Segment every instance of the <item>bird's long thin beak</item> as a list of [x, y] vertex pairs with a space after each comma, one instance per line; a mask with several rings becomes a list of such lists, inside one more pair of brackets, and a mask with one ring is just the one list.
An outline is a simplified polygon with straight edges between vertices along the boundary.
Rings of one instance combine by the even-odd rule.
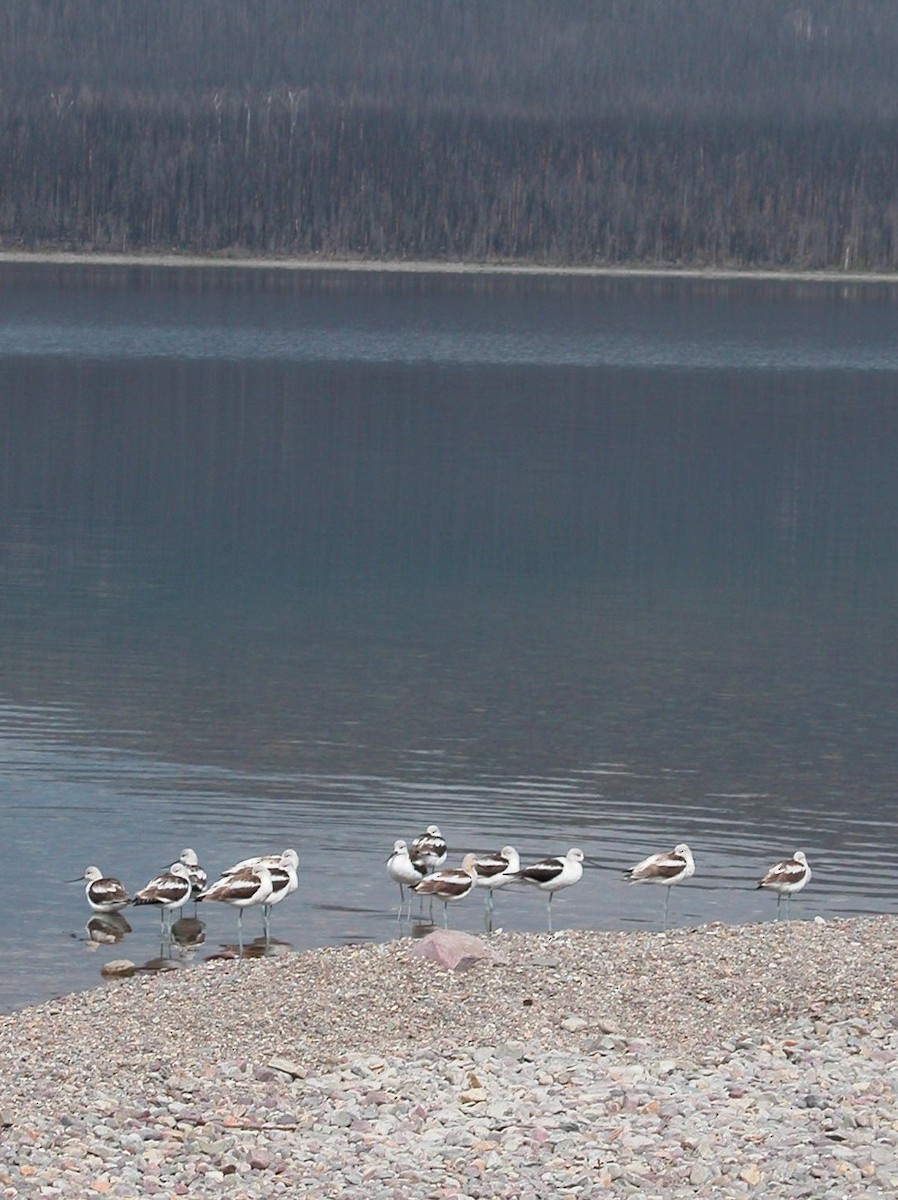
[[84, 875], [69, 880], [63, 881], [67, 884], [84, 883]]

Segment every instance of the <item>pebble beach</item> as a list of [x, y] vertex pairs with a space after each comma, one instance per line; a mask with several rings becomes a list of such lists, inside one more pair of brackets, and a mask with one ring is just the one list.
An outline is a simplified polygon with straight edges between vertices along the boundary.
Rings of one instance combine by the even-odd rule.
[[504, 934], [481, 940], [454, 970], [426, 956], [427, 946], [409, 939], [242, 961], [214, 960], [189, 970], [129, 978], [0, 1017], [0, 1197], [217, 1197], [516, 1198], [610, 1195], [646, 1197], [893, 1197], [898, 1191], [898, 917], [874, 917], [651, 932]]

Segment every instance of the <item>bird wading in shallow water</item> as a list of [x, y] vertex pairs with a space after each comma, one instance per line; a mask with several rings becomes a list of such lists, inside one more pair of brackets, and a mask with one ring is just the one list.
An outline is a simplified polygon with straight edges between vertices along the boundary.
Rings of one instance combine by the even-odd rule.
[[410, 908], [411, 902], [411, 896], [406, 894], [406, 888], [412, 890], [427, 874], [425, 867], [412, 862], [408, 845], [404, 840], [398, 839], [394, 843], [392, 852], [386, 861], [387, 865], [387, 872], [390, 878], [399, 885], [401, 898], [398, 915], [400, 919], [407, 899]]
[[486, 890], [486, 908], [488, 916], [488, 922], [492, 912], [494, 900], [494, 891], [503, 887], [514, 880], [520, 870], [520, 859], [517, 851], [513, 846], [505, 845], [498, 851], [477, 857], [475, 864], [475, 885]]
[[548, 894], [547, 913], [548, 932], [552, 933], [552, 900], [555, 893], [576, 883], [583, 877], [584, 852], [578, 848], [571, 848], [564, 856], [550, 857], [524, 867], [513, 874], [511, 878], [535, 886]]
[[187, 867], [190, 873], [191, 887], [192, 891], [191, 898], [195, 901], [208, 884], [207, 872], [200, 866], [198, 856], [195, 850], [191, 848], [186, 848], [181, 851], [178, 861]]
[[272, 894], [262, 907], [263, 927], [266, 941], [270, 940], [270, 920], [272, 908], [297, 890], [299, 882], [298, 878], [299, 860], [298, 852], [291, 847], [278, 854], [271, 854], [255, 856], [241, 861], [223, 873], [223, 877], [235, 875], [247, 870], [254, 870], [260, 866], [268, 868], [272, 878]]
[[679, 843], [671, 853], [660, 853], [649, 856], [624, 873], [628, 883], [642, 883], [659, 885], [665, 887], [663, 914], [663, 929], [667, 930], [669, 900], [671, 887], [689, 878], [694, 874], [695, 866], [691, 849], [684, 843]]
[[757, 888], [777, 892], [777, 920], [780, 919], [781, 905], [784, 895], [787, 899], [787, 920], [790, 916], [791, 895], [802, 890], [811, 879], [812, 873], [805, 854], [800, 850], [795, 852], [792, 858], [774, 864], [757, 884]]
[[424, 833], [415, 838], [412, 842], [409, 851], [409, 855], [413, 863], [424, 868], [425, 872], [429, 873], [442, 867], [446, 860], [448, 852], [447, 844], [437, 825], [429, 825]]
[[270, 941], [270, 921], [272, 908], [298, 889], [299, 852], [289, 847], [279, 855], [263, 855], [248, 859], [234, 866], [226, 875], [238, 874], [246, 869], [255, 870], [260, 866], [268, 869], [271, 876], [272, 890], [268, 900], [262, 905], [263, 929], [266, 942]]
[[238, 912], [237, 924], [238, 928], [238, 951], [242, 956], [243, 950], [242, 921], [244, 908], [264, 905], [268, 903], [273, 891], [272, 874], [268, 867], [261, 865], [234, 870], [215, 882], [200, 895], [198, 900], [225, 903], [237, 908]]
[[160, 907], [161, 925], [164, 931], [167, 918], [170, 925], [172, 911], [181, 908], [190, 899], [193, 890], [190, 869], [183, 863], [177, 862], [167, 871], [151, 880], [135, 894], [132, 903], [137, 906], [149, 905]]
[[475, 887], [475, 871], [476, 855], [468, 854], [464, 858], [460, 868], [447, 868], [436, 871], [422, 879], [413, 889], [417, 894], [435, 897], [444, 903], [444, 927], [448, 929], [448, 903], [464, 899]]
[[131, 901], [122, 883], [117, 878], [105, 877], [97, 866], [92, 865], [87, 867], [83, 875], [68, 881], [68, 883], [85, 883], [85, 895], [90, 908], [97, 913], [115, 913], [128, 906]]

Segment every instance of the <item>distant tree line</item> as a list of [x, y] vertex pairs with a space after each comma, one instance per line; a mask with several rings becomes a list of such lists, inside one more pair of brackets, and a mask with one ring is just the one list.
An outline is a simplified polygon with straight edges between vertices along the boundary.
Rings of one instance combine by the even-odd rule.
[[554, 263], [680, 263], [895, 269], [898, 263], [898, 94], [894, 84], [898, 31], [892, 7], [870, 0], [813, 0], [792, 7], [775, 0], [263, 0], [9, 0], [0, 11], [0, 245], [28, 247], [531, 261]]

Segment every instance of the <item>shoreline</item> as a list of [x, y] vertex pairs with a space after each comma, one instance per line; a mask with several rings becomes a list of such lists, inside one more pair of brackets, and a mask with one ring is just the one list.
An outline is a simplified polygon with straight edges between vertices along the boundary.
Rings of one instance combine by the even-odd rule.
[[898, 1188], [898, 1020], [894, 1004], [898, 916], [674, 929], [668, 933], [563, 931], [553, 934], [496, 934], [488, 943], [491, 958], [454, 973], [423, 957], [412, 938], [240, 961], [216, 960], [182, 971], [118, 982], [0, 1017], [0, 1198], [108, 1196], [127, 1200], [153, 1195], [266, 1200], [271, 1196], [422, 1200], [438, 1194], [458, 1200], [536, 1200], [544, 1195], [610, 1193], [681, 1199], [772, 1191], [779, 1197], [890, 1195]]
[[56, 251], [0, 251], [0, 265], [36, 265], [202, 269], [209, 268], [306, 272], [370, 273], [459, 276], [519, 276], [598, 279], [632, 279], [725, 282], [741, 281], [791, 283], [861, 284], [898, 286], [898, 272], [738, 268], [712, 267], [560, 266], [520, 263], [476, 263], [460, 261], [329, 259], [316, 257], [276, 258], [153, 253], [127, 254]]
[[[148, 991], [203, 993], [215, 975], [230, 978], [239, 989], [250, 986], [255, 971], [267, 983], [298, 973], [315, 976], [323, 986], [300, 999], [307, 1010], [341, 1008], [343, 989], [336, 989], [336, 1001], [323, 981], [347, 959], [362, 972], [378, 976], [400, 969], [423, 970], [433, 979], [466, 980], [483, 971], [498, 975], [512, 967], [518, 985], [537, 986], [528, 975], [529, 965], [541, 970], [564, 964], [571, 985], [580, 960], [585, 979], [598, 974], [605, 982], [606, 1008], [616, 1007], [615, 1020], [626, 1022], [626, 1008], [651, 1015], [652, 1039], [668, 1049], [692, 1045], [685, 1011], [656, 1003], [661, 959], [679, 967], [718, 968], [717, 955], [730, 959], [734, 951], [744, 950], [756, 959], [762, 951], [784, 967], [794, 966], [794, 979], [769, 978], [759, 992], [754, 981], [735, 974], [728, 995], [700, 994], [703, 1031], [696, 1044], [708, 1047], [708, 1030], [720, 1032], [734, 1019], [733, 1005], [738, 997], [743, 1021], [755, 1028], [770, 1013], [778, 1017], [856, 998], [891, 1004], [898, 976], [898, 913], [824, 919], [820, 916], [732, 925], [721, 922], [660, 930], [643, 929], [615, 930], [562, 929], [551, 933], [497, 931], [494, 935], [448, 934], [483, 946], [482, 962], [464, 961], [456, 971], [417, 955], [423, 938], [404, 936], [383, 942], [368, 941], [240, 958], [223, 955], [157, 972], [138, 970], [130, 974], [104, 976], [92, 987], [65, 993], [0, 1014], [0, 1048], [18, 1022], [47, 1021], [53, 1034], [65, 1033], [54, 1019], [63, 1011], [102, 1009], [111, 994], [121, 1010]], [[650, 995], [640, 994], [608, 975], [610, 958], [627, 973], [635, 964], [655, 986]], [[803, 1007], [792, 1001], [815, 987], [821, 995]], [[674, 991], [683, 999], [692, 985], [689, 980], [673, 979]], [[388, 1027], [379, 1021], [373, 1028], [375, 1038], [382, 1040]], [[647, 966], [659, 962], [658, 981]], [[378, 995], [376, 1003], [390, 1007], [389, 999]], [[399, 1047], [405, 1046], [405, 1032], [399, 1034]], [[846, 953], [833, 961], [835, 949]]]

